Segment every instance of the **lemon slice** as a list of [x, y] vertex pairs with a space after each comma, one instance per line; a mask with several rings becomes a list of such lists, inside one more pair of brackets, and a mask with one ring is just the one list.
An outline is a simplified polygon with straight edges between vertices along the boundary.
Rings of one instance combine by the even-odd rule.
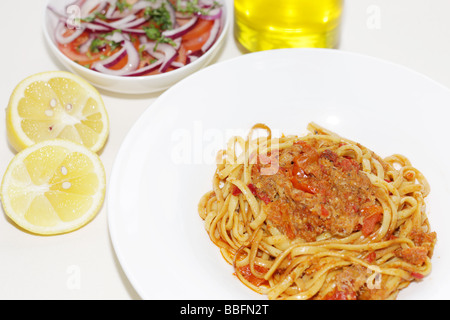
[[96, 152], [104, 146], [109, 133], [109, 119], [103, 101], [98, 91], [86, 81], [80, 77], [71, 73], [63, 71], [50, 71], [33, 75], [25, 79], [18, 84], [11, 95], [7, 109], [6, 123], [8, 139], [17, 152], [38, 142], [56, 138], [68, 140], [81, 144]]
[[92, 220], [101, 208], [104, 200], [106, 185], [105, 171], [102, 163], [98, 155], [82, 145], [67, 140], [55, 139], [38, 143], [16, 154], [10, 163], [4, 175], [0, 192], [3, 207], [6, 214], [19, 226], [33, 233], [44, 235], [51, 235], [65, 233], [78, 229]]

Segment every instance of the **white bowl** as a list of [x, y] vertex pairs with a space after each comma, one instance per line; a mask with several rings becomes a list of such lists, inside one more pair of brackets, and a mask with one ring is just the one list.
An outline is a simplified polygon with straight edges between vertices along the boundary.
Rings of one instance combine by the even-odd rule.
[[109, 75], [88, 69], [74, 62], [67, 57], [58, 49], [54, 36], [54, 29], [57, 23], [57, 17], [47, 9], [48, 4], [61, 12], [64, 12], [64, 8], [74, 0], [49, 0], [44, 11], [43, 27], [45, 38], [50, 49], [58, 60], [69, 70], [81, 76], [95, 86], [102, 89], [113, 92], [129, 94], [142, 94], [162, 91], [168, 88], [177, 82], [207, 65], [214, 57], [222, 46], [225, 41], [227, 32], [230, 25], [231, 16], [225, 0], [216, 0], [223, 5], [222, 25], [221, 32], [216, 41], [210, 49], [198, 59], [182, 67], [163, 74], [135, 77], [125, 77]]

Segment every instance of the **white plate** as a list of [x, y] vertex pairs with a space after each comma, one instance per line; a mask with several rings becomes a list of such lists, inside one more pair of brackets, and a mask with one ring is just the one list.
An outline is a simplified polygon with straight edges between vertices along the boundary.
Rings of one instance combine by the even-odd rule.
[[399, 299], [424, 299], [449, 298], [450, 241], [448, 203], [450, 196], [448, 159], [450, 158], [448, 120], [446, 113], [450, 105], [450, 91], [422, 75], [400, 66], [361, 55], [326, 49], [287, 49], [250, 54], [209, 67], [185, 79], [164, 93], [143, 115], [129, 133], [118, 154], [111, 177], [107, 202], [110, 233], [117, 256], [128, 278], [140, 296], [145, 299], [266, 299], [241, 284], [208, 237], [197, 212], [197, 205], [201, 196], [211, 188], [215, 153], [225, 146], [227, 139], [234, 134], [245, 134], [254, 123], [262, 122], [273, 128], [275, 134], [301, 134], [305, 132], [307, 123], [313, 121], [346, 137], [364, 144], [382, 156], [398, 153], [406, 155], [429, 179], [433, 191], [427, 201], [431, 225], [438, 235], [438, 241], [433, 260], [433, 273], [418, 284], [414, 283], [400, 293]]

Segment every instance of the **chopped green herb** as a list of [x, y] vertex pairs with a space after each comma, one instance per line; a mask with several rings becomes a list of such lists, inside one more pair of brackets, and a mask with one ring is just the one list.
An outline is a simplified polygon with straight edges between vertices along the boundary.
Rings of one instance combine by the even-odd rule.
[[155, 9], [151, 7], [147, 7], [144, 12], [144, 16], [145, 16], [147, 20], [153, 21], [161, 30], [167, 30], [173, 28], [170, 14], [165, 5], [165, 3], [163, 3], [159, 8]]
[[143, 59], [143, 53], [145, 50], [145, 46], [141, 45], [138, 50], [139, 55], [141, 60]]
[[174, 46], [176, 46], [175, 42], [171, 39], [163, 36], [160, 30], [155, 26], [151, 26], [147, 27], [142, 27], [145, 32], [147, 37], [151, 40], [156, 41], [156, 45], [154, 49], [156, 51], [158, 43], [168, 43]]
[[132, 7], [132, 5], [126, 2], [128, 1], [125, 0], [117, 0], [116, 5], [116, 6], [119, 10], [120, 12], [124, 12], [126, 8], [131, 9]]
[[95, 38], [92, 42], [90, 46], [89, 50], [94, 53], [97, 53], [101, 50], [99, 49], [103, 47], [106, 45], [107, 41], [106, 39]]
[[93, 53], [97, 53], [100, 52], [101, 48], [103, 48], [107, 45], [109, 45], [112, 51], [119, 47], [120, 47], [121, 43], [105, 39], [106, 35], [105, 35], [98, 38], [95, 38], [92, 42], [90, 46], [89, 51]]
[[158, 40], [161, 36], [161, 32], [158, 28], [154, 26], [149, 26], [151, 27], [143, 27], [143, 29], [145, 32], [147, 37], [151, 40]]
[[97, 18], [101, 18], [99, 19], [105, 20], [107, 19], [105, 15], [103, 13], [99, 12], [94, 12], [94, 13], [87, 17], [79, 19], [84, 22], [91, 22], [95, 20]]
[[184, 14], [196, 14], [207, 15], [210, 11], [219, 7], [221, 7], [221, 4], [216, 1], [215, 0], [213, 4], [211, 7], [207, 8], [201, 8], [198, 4], [198, 0], [194, 0], [186, 2], [182, 2], [181, 0], [177, 0], [176, 7], [176, 11], [177, 11]]

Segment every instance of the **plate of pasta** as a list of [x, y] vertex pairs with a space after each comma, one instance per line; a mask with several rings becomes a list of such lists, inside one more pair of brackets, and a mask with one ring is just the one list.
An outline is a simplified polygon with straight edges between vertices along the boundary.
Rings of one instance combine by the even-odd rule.
[[249, 54], [211, 66], [183, 80], [162, 94], [133, 126], [120, 149], [112, 171], [107, 200], [110, 235], [120, 266], [142, 299], [293, 299], [297, 300], [318, 299], [336, 300], [361, 299], [446, 299], [450, 297], [445, 285], [450, 279], [447, 270], [450, 266], [448, 220], [445, 212], [450, 194], [450, 171], [446, 162], [450, 152], [444, 145], [448, 136], [446, 118], [442, 116], [450, 102], [450, 91], [427, 77], [402, 66], [363, 55], [328, 49], [283, 49]]

